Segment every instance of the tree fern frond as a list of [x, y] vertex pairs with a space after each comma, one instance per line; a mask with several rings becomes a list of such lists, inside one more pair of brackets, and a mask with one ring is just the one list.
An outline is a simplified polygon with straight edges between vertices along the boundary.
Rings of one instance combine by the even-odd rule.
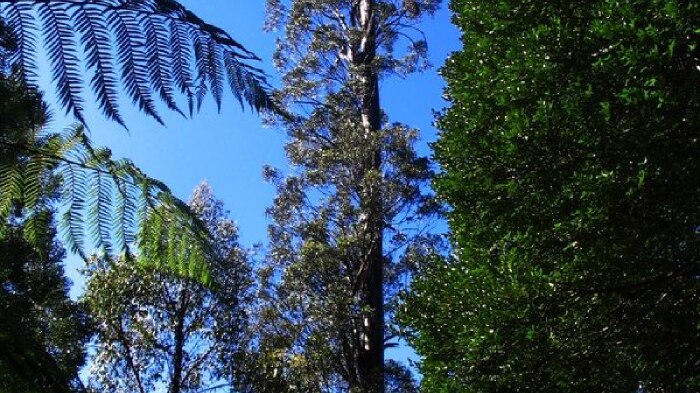
[[167, 239], [166, 244], [166, 261], [169, 267], [173, 271], [178, 271], [178, 256], [180, 251], [178, 248], [178, 246], [182, 245], [177, 242], [177, 231], [175, 226], [168, 226], [166, 238]]
[[170, 21], [169, 30], [170, 28], [170, 38], [169, 45], [172, 49], [173, 61], [172, 66], [174, 81], [180, 92], [191, 97], [193, 85], [193, 79], [191, 70], [192, 56], [190, 35], [188, 34], [187, 27], [174, 21]]
[[117, 88], [117, 77], [114, 68], [114, 60], [110, 44], [110, 35], [107, 25], [98, 8], [90, 7], [85, 7], [77, 10], [74, 15], [76, 29], [81, 33], [81, 42], [85, 55], [86, 67], [94, 72], [90, 81], [90, 85], [97, 98], [99, 107], [107, 118], [115, 121], [125, 127], [125, 123], [119, 111]]
[[44, 193], [43, 190], [46, 175], [50, 172], [52, 167], [49, 157], [41, 156], [39, 157], [34, 157], [25, 163], [19, 164], [24, 167], [22, 173], [22, 185], [20, 193], [21, 197], [18, 201], [22, 207], [30, 212], [37, 209]]
[[244, 107], [243, 86], [245, 86], [245, 76], [242, 71], [233, 61], [229, 56], [224, 56], [224, 65], [226, 70], [227, 80], [236, 100], [239, 102], [242, 108]]
[[166, 27], [158, 23], [149, 18], [142, 18], [142, 21], [146, 36], [146, 52], [148, 55], [148, 70], [153, 89], [158, 93], [162, 101], [166, 104], [168, 108], [184, 116], [184, 114], [179, 108], [176, 103], [174, 95], [174, 84], [171, 69], [173, 62], [173, 57], [168, 44], [169, 33]]
[[84, 208], [87, 197], [87, 192], [86, 187], [87, 181], [85, 172], [76, 168], [76, 164], [68, 163], [61, 170], [63, 193], [67, 207], [60, 223], [60, 228], [63, 232], [66, 245], [72, 252], [80, 255], [83, 259], [87, 259], [84, 249], [84, 222], [83, 218], [85, 214]]
[[152, 264], [158, 267], [164, 267], [177, 274], [199, 280], [208, 286], [213, 284], [208, 281], [209, 273], [209, 262], [216, 259], [208, 230], [201, 220], [194, 215], [186, 204], [169, 194], [162, 193], [158, 195], [159, 205], [148, 218], [139, 235], [139, 241], [140, 259], [145, 263]]
[[131, 192], [132, 187], [122, 178], [125, 174], [124, 168], [131, 163], [125, 160], [113, 163], [112, 170], [118, 175], [114, 185], [116, 189], [114, 196], [115, 206], [114, 204], [115, 216], [113, 222], [113, 230], [115, 243], [122, 245], [122, 253], [129, 254], [128, 244], [135, 242], [135, 233], [131, 228], [135, 228], [136, 222], [135, 218], [136, 210], [133, 191]]
[[207, 53], [208, 57], [209, 80], [209, 84], [211, 87], [212, 93], [217, 105], [217, 109], [221, 111], [223, 92], [223, 87], [226, 76], [222, 62], [221, 49], [210, 40]]
[[100, 227], [99, 222], [100, 208], [98, 196], [98, 192], [100, 180], [100, 176], [99, 172], [93, 171], [88, 173], [88, 189], [89, 191], [87, 201], [86, 228], [90, 237], [93, 247], [107, 251], [111, 249], [108, 245], [103, 243], [103, 238], [100, 234]]
[[[55, 161], [50, 155], [29, 159], [24, 155], [19, 155], [15, 161], [9, 160], [0, 164], [0, 221], [5, 226], [10, 219], [22, 220], [27, 241], [35, 247], [40, 254], [46, 249], [43, 245], [49, 232], [50, 218], [44, 197], [49, 174], [55, 166]], [[20, 151], [9, 142], [3, 141], [4, 146]]]
[[6, 16], [6, 21], [9, 28], [14, 32], [17, 43], [17, 51], [14, 52], [11, 63], [20, 65], [26, 80], [34, 85], [38, 76], [36, 58], [37, 27], [35, 18], [33, 16], [34, 11], [31, 5], [25, 4], [16, 4], [10, 3], [3, 5], [0, 9], [2, 14]]
[[50, 211], [46, 209], [42, 209], [31, 214], [25, 219], [23, 227], [24, 232], [24, 236], [38, 253], [41, 258], [46, 257], [47, 249], [45, 245], [47, 240], [51, 237], [50, 227], [52, 219], [52, 215]]
[[96, 206], [98, 206], [97, 219], [99, 236], [103, 243], [108, 247], [107, 251], [111, 253], [112, 225], [113, 203], [113, 198], [112, 187], [113, 183], [111, 178], [107, 178], [98, 172], [98, 185]]
[[173, 76], [179, 90], [183, 94], [187, 96], [188, 107], [190, 116], [192, 116], [194, 111], [195, 95], [194, 77], [190, 67], [193, 62], [193, 58], [192, 47], [193, 49], [192, 39], [187, 26], [171, 21], [170, 26], [170, 44], [173, 54]]
[[[7, 163], [0, 162], [0, 185], [3, 185], [0, 188], [0, 218], [5, 219], [3, 218], [8, 216], [12, 206], [12, 194], [7, 188], [11, 181], [13, 173], [14, 166]], [[0, 225], [0, 228], [4, 227]]]
[[[265, 79], [265, 75], [263, 71], [257, 68], [248, 66], [243, 67], [241, 63], [236, 60], [237, 55], [234, 52], [226, 51], [223, 53], [226, 69], [226, 73], [230, 81], [233, 76], [238, 82], [230, 86], [235, 95], [241, 104], [247, 103], [253, 108], [264, 107], [271, 111], [279, 112], [279, 109], [269, 95], [261, 94], [261, 92], [267, 91], [267, 85], [263, 83]], [[240, 91], [240, 95], [235, 94]], [[236, 86], [235, 90], [232, 89]]]
[[197, 107], [197, 111], [201, 110], [202, 105], [204, 101], [204, 98], [207, 96], [208, 92], [208, 87], [204, 78], [201, 78], [195, 89], [194, 99], [195, 98], [196, 99]]
[[190, 260], [190, 251], [187, 243], [181, 239], [179, 239], [177, 234], [174, 236], [167, 239], [169, 243], [170, 242], [174, 243], [177, 254], [176, 255], [171, 262], [171, 264], [176, 272], [182, 276], [187, 276], [187, 264], [182, 262]]
[[[83, 122], [84, 85], [89, 85], [103, 114], [108, 118], [124, 124], [118, 105], [120, 86], [138, 108], [157, 120], [162, 121], [155, 109], [155, 98], [163, 101], [169, 109], [182, 113], [176, 102], [176, 93], [186, 95], [189, 106], [194, 109], [195, 99], [199, 108], [209, 91], [220, 107], [226, 78], [237, 99], [255, 110], [274, 110], [265, 75], [249, 63], [260, 59], [221, 29], [205, 22], [174, 0], [0, 0], [0, 15], [17, 38], [20, 46], [14, 62], [22, 67], [25, 78], [34, 86], [36, 81], [38, 53], [36, 39], [37, 31], [41, 29], [61, 104], [79, 120]], [[90, 77], [89, 81], [82, 75], [83, 61]]]
[[22, 159], [6, 163], [0, 161], [0, 220], [7, 221], [17, 206], [23, 208], [27, 239], [38, 248], [50, 226], [48, 210], [42, 203], [45, 181], [56, 174], [60, 181], [60, 192], [68, 210], [62, 215], [60, 228], [67, 245], [71, 250], [85, 257], [86, 242], [107, 252], [129, 252], [131, 245], [138, 245], [140, 258], [159, 267], [170, 268], [177, 274], [196, 274], [192, 278], [201, 279], [208, 276], [208, 262], [216, 258], [207, 228], [185, 203], [174, 197], [166, 185], [147, 176], [128, 160], [113, 161], [109, 149], [93, 147], [85, 134], [82, 125], [67, 129], [61, 135], [50, 135], [39, 138], [30, 146], [12, 145], [8, 142], [2, 143], [23, 152]]
[[194, 62], [197, 73], [195, 91], [195, 96], [197, 100], [197, 107], [199, 111], [208, 90], [207, 82], [210, 80], [209, 75], [211, 74], [209, 58], [210, 60], [209, 50], [210, 48], [205, 38], [200, 35], [196, 30], [191, 29], [191, 34], [194, 47]]
[[141, 110], [158, 121], [159, 123], [164, 124], [156, 109], [149, 87], [146, 63], [146, 56], [143, 49], [145, 38], [139, 39], [139, 23], [133, 19], [133, 15], [126, 14], [122, 16], [123, 11], [115, 11], [108, 14], [108, 24], [113, 30], [116, 38], [117, 58], [121, 66], [121, 75], [124, 89], [134, 104]]
[[52, 77], [57, 86], [57, 92], [58, 100], [65, 109], [81, 122], [86, 123], [83, 114], [83, 107], [81, 65], [78, 58], [75, 34], [69, 16], [66, 12], [66, 5], [59, 2], [47, 2], [39, 4], [38, 13], [43, 27], [44, 45], [52, 70]]

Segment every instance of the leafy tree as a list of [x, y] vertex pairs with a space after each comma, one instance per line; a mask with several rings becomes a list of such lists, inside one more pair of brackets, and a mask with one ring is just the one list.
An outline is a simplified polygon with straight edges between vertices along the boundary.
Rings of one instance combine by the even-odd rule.
[[78, 371], [85, 359], [84, 345], [88, 337], [88, 321], [84, 310], [68, 297], [68, 282], [64, 275], [62, 264], [65, 250], [55, 241], [55, 231], [51, 231], [43, 237], [42, 252], [38, 252], [33, 245], [27, 242], [23, 233], [26, 228], [20, 217], [15, 217], [10, 229], [6, 229], [0, 237], [0, 329], [0, 390], [4, 392], [66, 392], [69, 386], [76, 388], [81, 386], [78, 376]]
[[[258, 58], [220, 28], [208, 24], [174, 0], [63, 0], [53, 1], [31, 0], [0, 0], [0, 16], [17, 39], [18, 47], [13, 63], [21, 66], [22, 73], [29, 85], [35, 86], [38, 50], [42, 46], [47, 52], [60, 104], [80, 122], [85, 123], [84, 113], [85, 85], [89, 84], [104, 115], [108, 118], [124, 125], [118, 104], [120, 87], [140, 110], [162, 123], [155, 104], [158, 98], [170, 109], [183, 114], [177, 103], [176, 94], [187, 96], [190, 115], [210, 90], [220, 108], [224, 90], [227, 83], [242, 106], [245, 102], [257, 110], [272, 108], [263, 72], [247, 63]], [[88, 70], [88, 77], [84, 76], [83, 65]], [[37, 43], [41, 35], [44, 44]]]
[[[384, 392], [386, 374], [392, 371], [392, 381], [411, 380], [395, 367], [385, 368], [384, 351], [397, 333], [392, 319], [396, 296], [418, 253], [434, 240], [424, 234], [425, 225], [435, 206], [424, 188], [431, 173], [426, 159], [418, 156], [413, 147], [418, 131], [397, 123], [389, 123], [382, 112], [379, 99], [379, 79], [394, 74], [407, 74], [425, 67], [426, 44], [414, 30], [423, 16], [433, 14], [439, 1], [268, 1], [268, 29], [283, 29], [274, 58], [285, 85], [274, 94], [286, 111], [300, 114], [277, 119], [277, 125], [286, 130], [290, 139], [285, 151], [296, 171], [286, 177], [272, 168], [265, 169], [265, 177], [277, 186], [278, 195], [268, 213], [274, 221], [270, 228], [269, 268], [262, 269], [264, 307], [260, 317], [259, 359], [263, 382], [256, 387], [260, 391], [329, 391]], [[406, 43], [406, 51], [394, 47]]]
[[[214, 239], [217, 259], [211, 261], [212, 285], [216, 287], [215, 291], [197, 281], [155, 268], [150, 264], [134, 264], [121, 259], [92, 259], [88, 265], [86, 291], [82, 300], [88, 307], [97, 325], [96, 350], [91, 358], [90, 377], [91, 385], [102, 390], [145, 393], [157, 388], [165, 388], [169, 393], [192, 392], [230, 388], [237, 374], [226, 366], [235, 367], [245, 345], [250, 270], [245, 253], [238, 244], [236, 225], [227, 218], [221, 201], [215, 199], [209, 186], [205, 183], [198, 186], [190, 203], [193, 212], [200, 216]], [[172, 249], [181, 245], [163, 244], [160, 253], [177, 260], [177, 251]]]
[[684, 1], [651, 0], [567, 2], [545, 1], [483, 1], [453, 0], [454, 21], [463, 31], [464, 49], [449, 58], [444, 69], [451, 107], [438, 118], [442, 133], [435, 152], [444, 172], [436, 182], [439, 195], [452, 205], [450, 220], [455, 250], [454, 258], [434, 261], [421, 272], [406, 306], [404, 322], [415, 331], [413, 343], [425, 359], [421, 366], [424, 389], [429, 392], [632, 392], [640, 385], [649, 392], [684, 392], [700, 390], [698, 375], [700, 327], [700, 239], [698, 235], [700, 191], [700, 118], [699, 3]]

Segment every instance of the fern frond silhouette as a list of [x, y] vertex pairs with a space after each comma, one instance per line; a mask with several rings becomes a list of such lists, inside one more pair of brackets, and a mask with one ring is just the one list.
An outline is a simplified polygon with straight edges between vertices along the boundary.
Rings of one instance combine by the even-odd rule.
[[16, 38], [18, 49], [12, 63], [19, 65], [25, 80], [35, 87], [38, 72], [37, 59], [40, 47], [46, 51], [60, 104], [80, 122], [85, 124], [84, 111], [85, 92], [88, 88], [94, 93], [101, 111], [109, 119], [125, 125], [119, 106], [119, 94], [120, 88], [140, 110], [162, 123], [162, 119], [155, 106], [159, 99], [170, 109], [184, 115], [176, 100], [178, 94], [186, 97], [190, 116], [201, 106], [205, 97], [211, 94], [220, 110], [226, 83], [242, 107], [248, 106], [257, 111], [274, 109], [264, 72], [249, 63], [260, 59], [223, 30], [205, 22], [175, 0], [0, 0], [0, 15]]

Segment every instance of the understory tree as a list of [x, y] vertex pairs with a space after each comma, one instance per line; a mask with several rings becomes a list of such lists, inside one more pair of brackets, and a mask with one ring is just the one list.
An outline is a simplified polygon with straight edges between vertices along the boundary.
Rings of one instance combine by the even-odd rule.
[[[286, 174], [267, 167], [265, 177], [276, 185], [278, 194], [268, 213], [274, 222], [269, 228], [270, 244], [268, 267], [261, 270], [263, 304], [259, 319], [258, 367], [261, 383], [252, 382], [253, 391], [380, 392], [412, 379], [394, 362], [385, 362], [385, 347], [396, 344], [397, 331], [393, 319], [397, 293], [407, 281], [417, 256], [433, 245], [435, 240], [424, 231], [436, 207], [426, 189], [431, 173], [427, 159], [418, 156], [414, 149], [419, 132], [405, 125], [388, 121], [380, 106], [380, 78], [408, 74], [426, 66], [426, 44], [416, 26], [422, 18], [435, 12], [439, 1], [423, 1], [321, 0], [317, 1], [268, 1], [268, 29], [281, 31], [274, 57], [278, 69], [282, 72], [283, 87], [274, 93], [288, 115], [274, 120], [290, 136], [285, 150], [294, 170]], [[413, 388], [404, 384], [405, 392]]]
[[[85, 359], [85, 345], [89, 336], [89, 324], [85, 310], [69, 298], [69, 281], [65, 276], [62, 264], [65, 252], [56, 239], [56, 232], [52, 226], [42, 237], [37, 250], [37, 244], [28, 242], [25, 236], [26, 223], [18, 213], [0, 234], [0, 331], [0, 391], [11, 393], [69, 392], [68, 388], [78, 389], [82, 386], [77, 374]], [[50, 210], [43, 213], [52, 216]]]
[[[88, 263], [86, 291], [81, 301], [88, 307], [96, 326], [95, 351], [91, 356], [89, 374], [90, 386], [100, 391], [115, 391], [141, 393], [162, 389], [170, 393], [229, 391], [234, 384], [243, 350], [246, 346], [250, 280], [250, 270], [245, 252], [239, 246], [236, 226], [226, 215], [221, 201], [215, 198], [208, 184], [204, 183], [197, 187], [190, 203], [193, 212], [201, 217], [212, 237], [217, 258], [210, 261], [211, 281], [209, 286], [186, 276], [174, 274], [177, 269], [164, 270], [156, 268], [153, 264], [136, 264], [122, 259], [94, 258]], [[158, 250], [171, 263], [178, 264], [180, 253], [172, 249], [184, 245], [163, 243]], [[179, 229], [164, 223], [151, 222], [152, 226], [160, 227], [166, 231]]]
[[[0, 331], [0, 391], [11, 393], [18, 392], [69, 392], [68, 387], [77, 389], [82, 386], [77, 374], [85, 359], [85, 345], [89, 336], [89, 324], [85, 311], [68, 297], [69, 283], [62, 266], [65, 251], [56, 240], [56, 232], [53, 226], [42, 236], [39, 250], [37, 244], [28, 242], [25, 235], [26, 223], [18, 213], [0, 234]], [[49, 210], [43, 213], [51, 216], [53, 212]]]
[[421, 271], [406, 306], [403, 322], [413, 330], [413, 343], [424, 359], [421, 368], [425, 392], [632, 392], [639, 388], [649, 392], [687, 392], [700, 390], [700, 279], [700, 88], [700, 4], [692, 1], [651, 0], [567, 2], [551, 1], [485, 1], [453, 0], [454, 21], [463, 31], [464, 48], [449, 58], [443, 70], [452, 106], [438, 118], [442, 133], [435, 147], [443, 172], [436, 183], [438, 194], [451, 205], [450, 221], [455, 251], [453, 259], [436, 260]]

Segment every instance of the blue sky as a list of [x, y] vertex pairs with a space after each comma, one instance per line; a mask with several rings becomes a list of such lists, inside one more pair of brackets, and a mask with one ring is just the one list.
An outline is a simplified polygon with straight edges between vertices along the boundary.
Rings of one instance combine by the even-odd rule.
[[[150, 176], [165, 182], [179, 198], [188, 200], [193, 188], [204, 179], [210, 183], [216, 196], [224, 201], [230, 215], [238, 223], [243, 246], [266, 242], [266, 228], [269, 222], [264, 213], [274, 197], [274, 187], [263, 182], [261, 174], [263, 165], [269, 164], [285, 170], [287, 166], [283, 151], [285, 137], [282, 131], [263, 127], [259, 117], [249, 110], [243, 111], [232, 96], [228, 95], [224, 99], [222, 110], [219, 114], [213, 99], [209, 98], [200, 112], [191, 119], [184, 119], [180, 115], [161, 110], [166, 126], [161, 125], [130, 107], [126, 99], [122, 105], [129, 130], [105, 120], [94, 106], [88, 108], [87, 117], [93, 142], [110, 148], [115, 158], [128, 157]], [[422, 140], [418, 150], [424, 155], [431, 155], [428, 144], [436, 139], [436, 131], [432, 125], [434, 118], [433, 111], [442, 109], [446, 103], [441, 99], [444, 84], [437, 71], [450, 52], [459, 49], [459, 32], [450, 24], [448, 6], [444, 4], [434, 17], [427, 19], [421, 26], [429, 44], [429, 56], [434, 67], [425, 73], [412, 75], [405, 79], [395, 78], [382, 81], [381, 92], [382, 104], [391, 121], [398, 121], [421, 130]], [[272, 85], [277, 86], [278, 77], [271, 63], [275, 35], [262, 32], [264, 16], [264, 1], [198, 0], [180, 1], [205, 21], [223, 28], [263, 60], [255, 65], [269, 73]], [[56, 103], [52, 88], [47, 79], [42, 79], [42, 85], [55, 117], [50, 127], [60, 129], [71, 123], [73, 119], [62, 116], [63, 111]], [[83, 264], [76, 256], [70, 256], [67, 265], [67, 273], [76, 284], [72, 292], [74, 296], [81, 292], [82, 280], [76, 270]], [[48, 69], [44, 68], [41, 74], [48, 75]]]

